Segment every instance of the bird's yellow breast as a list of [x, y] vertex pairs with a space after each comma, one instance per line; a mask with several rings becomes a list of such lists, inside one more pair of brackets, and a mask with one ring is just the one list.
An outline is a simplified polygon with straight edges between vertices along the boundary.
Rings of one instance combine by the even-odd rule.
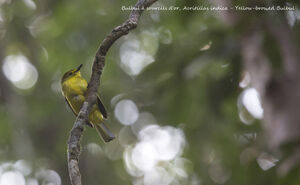
[[68, 98], [68, 97], [76, 95], [85, 95], [85, 93], [87, 89], [87, 81], [83, 78], [76, 75], [77, 76], [71, 77], [63, 82], [62, 87], [63, 94]]
[[83, 103], [85, 99], [85, 95], [87, 88], [87, 82], [85, 79], [78, 75], [71, 77], [63, 82], [62, 85], [62, 90], [63, 94], [76, 114], [78, 114]]
[[[86, 80], [79, 75], [76, 75], [69, 78], [62, 83], [62, 92], [74, 112], [75, 112], [76, 116], [79, 112], [83, 103], [85, 100], [85, 94], [87, 90], [87, 86], [88, 84]], [[94, 124], [103, 122], [103, 116], [100, 111], [96, 104], [93, 104], [91, 112], [89, 116], [89, 121]]]

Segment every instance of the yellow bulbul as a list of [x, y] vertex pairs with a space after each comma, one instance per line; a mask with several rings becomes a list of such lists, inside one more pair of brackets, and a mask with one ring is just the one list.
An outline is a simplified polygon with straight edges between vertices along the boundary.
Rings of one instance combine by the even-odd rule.
[[[77, 116], [84, 102], [88, 84], [86, 80], [81, 76], [80, 69], [82, 66], [82, 64], [76, 68], [69, 71], [64, 74], [61, 80], [61, 83], [62, 93], [68, 105], [76, 116]], [[96, 103], [92, 106], [91, 111], [89, 115], [89, 126], [96, 128], [98, 134], [102, 137], [105, 142], [108, 142], [114, 139], [115, 137], [105, 124], [103, 122], [107, 117], [107, 113], [105, 108], [99, 97], [97, 97], [97, 103]]]

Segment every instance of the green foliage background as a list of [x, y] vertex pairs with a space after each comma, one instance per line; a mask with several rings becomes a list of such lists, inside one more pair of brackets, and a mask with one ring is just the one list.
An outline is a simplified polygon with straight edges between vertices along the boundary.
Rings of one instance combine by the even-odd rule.
[[[224, 184], [238, 185], [299, 184], [299, 174], [297, 169], [286, 176], [278, 176], [276, 166], [264, 172], [259, 166], [256, 159], [261, 152], [269, 152], [265, 145], [265, 139], [260, 121], [256, 120], [250, 125], [243, 124], [239, 119], [238, 98], [243, 89], [238, 86], [243, 74], [240, 52], [240, 37], [254, 26], [261, 27], [261, 19], [268, 13], [241, 14], [241, 20], [236, 26], [228, 26], [221, 22], [214, 11], [144, 11], [137, 29], [129, 33], [128, 38], [135, 36], [140, 40], [144, 40], [144, 48], [154, 56], [155, 62], [146, 67], [139, 75], [132, 77], [122, 70], [120, 65], [119, 47], [127, 38], [122, 38], [115, 43], [107, 55], [106, 64], [99, 89], [102, 99], [108, 110], [110, 117], [107, 122], [116, 134], [124, 127], [114, 116], [114, 108], [111, 103], [112, 98], [119, 94], [135, 102], [140, 112], [151, 112], [160, 125], [169, 125], [180, 128], [184, 131], [187, 144], [182, 155], [192, 163], [188, 168], [188, 179], [177, 184], [215, 184], [209, 171], [212, 167], [209, 157], [213, 151], [213, 157], [220, 162], [224, 170], [229, 177]], [[31, 8], [23, 1], [0, 1], [0, 13], [4, 19], [0, 24], [0, 57], [2, 62], [5, 56], [23, 53], [36, 68], [39, 74], [37, 83], [32, 88], [25, 90], [18, 89], [5, 78], [1, 69], [0, 136], [0, 163], [22, 159], [28, 161], [35, 168], [43, 167], [55, 170], [60, 176], [63, 184], [69, 184], [66, 155], [66, 145], [69, 133], [76, 117], [67, 109], [59, 88], [60, 78], [64, 72], [83, 63], [83, 76], [89, 80], [93, 58], [99, 44], [108, 33], [128, 17], [130, 11], [121, 11], [121, 6], [135, 5], [133, 0], [67, 0], [35, 1], [36, 8]], [[104, 145], [93, 129], [86, 128], [82, 142], [82, 153], [80, 161], [83, 182], [90, 185], [103, 184], [132, 184], [132, 178], [126, 171], [122, 156], [123, 148], [117, 141]], [[278, 48], [269, 33], [265, 32], [265, 53], [272, 58], [272, 64], [280, 70]], [[99, 144], [104, 151], [112, 151], [117, 156], [113, 160], [104, 153], [98, 157], [89, 153], [86, 146], [91, 142]], [[158, 1], [163, 6], [173, 5], [180, 6], [209, 5], [209, 2], [197, 0], [179, 1]], [[246, 133], [255, 133], [258, 137], [242, 144], [237, 138]], [[168, 30], [170, 34], [156, 36], [147, 38], [151, 32], [155, 32], [160, 29]], [[249, 159], [243, 163], [240, 154], [248, 150], [258, 154], [249, 153]], [[292, 28], [299, 42], [299, 20]], [[200, 50], [210, 42], [210, 48], [204, 51]], [[159, 16], [159, 20], [152, 18], [155, 14]], [[194, 177], [198, 181], [191, 181]], [[132, 144], [138, 139], [134, 138]]]

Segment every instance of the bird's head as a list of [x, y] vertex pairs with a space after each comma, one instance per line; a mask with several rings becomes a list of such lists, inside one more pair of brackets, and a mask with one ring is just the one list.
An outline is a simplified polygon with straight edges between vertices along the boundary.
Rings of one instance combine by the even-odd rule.
[[61, 84], [62, 83], [71, 78], [77, 76], [81, 77], [80, 70], [83, 65], [84, 64], [80, 64], [76, 69], [73, 69], [66, 72], [63, 76], [61, 80]]

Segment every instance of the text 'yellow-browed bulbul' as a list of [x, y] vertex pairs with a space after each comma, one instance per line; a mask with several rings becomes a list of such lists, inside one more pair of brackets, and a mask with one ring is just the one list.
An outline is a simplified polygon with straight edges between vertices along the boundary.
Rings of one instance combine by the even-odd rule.
[[[70, 70], [63, 75], [61, 82], [62, 93], [68, 105], [74, 113], [77, 116], [84, 102], [88, 84], [86, 80], [81, 76], [80, 69], [82, 67], [82, 63], [78, 68]], [[99, 97], [97, 97], [97, 103], [95, 103], [92, 107], [89, 117], [90, 126], [94, 127], [105, 142], [108, 142], [114, 139], [115, 137], [105, 124], [103, 122], [107, 117], [107, 113], [105, 108]]]

